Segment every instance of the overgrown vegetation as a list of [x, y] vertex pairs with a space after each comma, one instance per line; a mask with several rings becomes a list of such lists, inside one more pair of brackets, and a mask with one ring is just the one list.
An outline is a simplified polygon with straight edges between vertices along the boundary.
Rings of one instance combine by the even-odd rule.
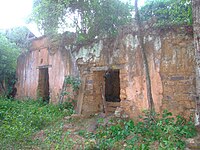
[[132, 120], [126, 119], [113, 118], [109, 121], [104, 120], [104, 118], [98, 117], [97, 126], [93, 132], [89, 132], [86, 128], [87, 125], [79, 123], [84, 122], [82, 119], [87, 120], [87, 118], [81, 118], [79, 120], [71, 118], [67, 120], [63, 120], [63, 116], [68, 116], [73, 113], [73, 109], [70, 107], [62, 105], [52, 105], [37, 101], [28, 100], [24, 101], [15, 101], [7, 100], [0, 98], [0, 145], [2, 149], [18, 149], [22, 148], [51, 149], [71, 149], [75, 148], [92, 150], [93, 149], [114, 149], [118, 150], [125, 149], [127, 150], [138, 149], [146, 150], [145, 149], [185, 149], [185, 144], [184, 139], [196, 136], [196, 131], [192, 120], [187, 120], [180, 116], [174, 117], [173, 118], [170, 112], [166, 111], [160, 116], [154, 112], [154, 117], [147, 111], [140, 117], [141, 121], [135, 124]]
[[81, 124], [78, 128], [77, 126], [71, 128], [70, 126], [73, 121], [76, 125], [78, 123], [77, 120], [69, 119], [67, 124], [63, 121], [54, 126], [54, 130], [50, 127], [44, 130], [45, 136], [42, 138], [38, 138], [38, 145], [43, 148], [47, 148], [70, 149], [76, 148], [80, 149], [97, 150], [103, 150], [112, 149], [119, 150], [123, 149], [128, 150], [139, 150], [160, 149], [164, 150], [173, 149], [184, 149], [186, 145], [184, 139], [194, 137], [196, 133], [195, 127], [192, 121], [186, 121], [186, 119], [180, 116], [172, 117], [172, 114], [170, 112], [164, 111], [162, 115], [154, 114], [155, 118], [153, 119], [149, 112], [145, 112], [144, 116], [141, 117], [141, 122], [135, 123], [131, 120], [127, 119], [125, 120], [117, 118], [113, 118], [106, 124], [104, 118], [99, 118], [97, 128], [94, 132], [89, 132], [85, 129], [81, 129]]
[[148, 21], [148, 20], [153, 18], [156, 19], [155, 26], [159, 26], [185, 25], [192, 25], [192, 7], [191, 0], [151, 0], [147, 1], [146, 5], [141, 8], [140, 13], [142, 14], [140, 14], [142, 21]]
[[20, 146], [23, 146], [32, 141], [32, 136], [35, 132], [45, 128], [51, 124], [62, 118], [73, 113], [73, 111], [72, 107], [67, 106], [63, 105], [56, 105], [46, 104], [41, 101], [26, 100], [24, 101], [12, 101], [7, 99], [5, 100], [4, 98], [0, 98], [0, 147], [3, 149], [11, 149], [20, 148]]
[[23, 26], [18, 26], [20, 27], [17, 27], [6, 30], [5, 35], [9, 41], [16, 44], [18, 48], [19, 47], [21, 49], [23, 49], [23, 51], [27, 51], [30, 45], [30, 39], [28, 38], [32, 38], [30, 37], [34, 38], [34, 35], [30, 32], [28, 28]]
[[[98, 124], [97, 129], [93, 132], [89, 132], [85, 130], [80, 130], [75, 133], [73, 130], [69, 131], [69, 127], [65, 127], [65, 123], [62, 118], [71, 114], [74, 112], [73, 108], [72, 101], [68, 101], [59, 105], [46, 104], [42, 102], [29, 100], [23, 101], [12, 101], [0, 97], [0, 147], [3, 149], [19, 149], [25, 146], [30, 146], [48, 149], [54, 148], [57, 149], [72, 149], [77, 144], [82, 145], [82, 148], [89, 149], [152, 149], [185, 149], [185, 139], [197, 135], [192, 120], [188, 121], [181, 116], [173, 117], [170, 112], [164, 111], [161, 116], [152, 112], [146, 112], [141, 118], [141, 122], [135, 123], [131, 120], [114, 119], [105, 125], [103, 119], [98, 120]], [[72, 15], [72, 26], [76, 28], [78, 35], [77, 41], [80, 42], [87, 40], [97, 39], [101, 37], [117, 35], [117, 29], [124, 25], [132, 22], [132, 16], [133, 6], [123, 3], [118, 0], [89, 0], [83, 1], [75, 0], [62, 0], [58, 1], [50, 0], [36, 0], [34, 7], [33, 20], [37, 22], [40, 27], [45, 30], [47, 34], [57, 32], [57, 29], [63, 25], [64, 29], [67, 25], [66, 15]], [[156, 26], [177, 25], [192, 25], [191, 0], [181, 0], [177, 1], [169, 0], [153, 0], [148, 2], [145, 6], [141, 8], [140, 13], [141, 21], [147, 21], [152, 18], [156, 18]], [[14, 77], [17, 57], [19, 54], [19, 49], [15, 38], [19, 31], [8, 37], [0, 33], [0, 82], [3, 90], [4, 88], [4, 82], [11, 82]], [[65, 83], [71, 85], [74, 91], [78, 89], [80, 81], [72, 77], [67, 77]], [[35, 133], [39, 132], [44, 129], [45, 137], [37, 139], [33, 138]], [[78, 142], [71, 137], [77, 135], [81, 136], [84, 140]], [[25, 44], [22, 39], [22, 45]], [[60, 95], [65, 95], [65, 92]]]
[[[37, 23], [40, 29], [44, 30], [46, 34], [58, 33], [58, 28], [66, 30], [67, 28], [72, 27], [75, 29], [78, 36], [77, 42], [81, 42], [101, 38], [107, 36], [111, 36], [116, 35], [119, 28], [124, 25], [131, 24], [134, 18], [134, 6], [129, 3], [124, 3], [119, 0], [87, 0], [83, 1], [75, 0], [62, 0], [58, 1], [48, 0], [35, 0], [31, 20]], [[157, 20], [155, 24], [157, 26], [182, 25], [192, 25], [192, 13], [191, 0], [180, 0], [176, 1], [172, 0], [151, 0], [146, 2], [146, 5], [139, 10], [141, 18], [141, 21], [147, 21], [153, 18]]]
[[14, 91], [14, 85], [17, 79], [16, 78], [16, 73], [17, 59], [21, 52], [27, 50], [30, 44], [30, 42], [28, 39], [30, 32], [26, 27], [16, 27], [11, 29], [5, 30], [0, 32], [0, 91], [2, 95], [10, 97], [14, 97], [16, 91]]
[[130, 23], [132, 21], [132, 17], [131, 13], [133, 9], [133, 7], [127, 3], [126, 4], [118, 0], [86, 0], [82, 1], [76, 0], [60, 0], [62, 1], [46, 0], [41, 1], [39, 0], [35, 0], [32, 18], [33, 22], [34, 21], [38, 24], [39, 28], [44, 30], [46, 34], [51, 34], [57, 32], [59, 27], [62, 28], [71, 27], [75, 28], [76, 32], [78, 35], [78, 41], [89, 40], [94, 39], [108, 35], [112, 36], [117, 33], [118, 28], [123, 25]]
[[78, 90], [81, 83], [80, 79], [72, 76], [67, 76], [64, 81], [66, 84], [71, 86], [73, 90], [73, 91], [77, 91]]
[[12, 42], [7, 38], [5, 34], [0, 33], [0, 90], [2, 90], [2, 94], [6, 95], [10, 93], [12, 89], [12, 87], [16, 80], [15, 77], [16, 70], [17, 58], [18, 57], [20, 53], [20, 49], [19, 48], [16, 44], [17, 43]]
[[[73, 107], [75, 107], [77, 103], [77, 100], [74, 99], [75, 95], [75, 94], [78, 90], [81, 83], [80, 79], [76, 77], [72, 76], [66, 76], [64, 80], [64, 81], [61, 94], [60, 93], [59, 102], [61, 104], [63, 104], [65, 98], [65, 105], [67, 105], [67, 102], [70, 106], [72, 104]], [[70, 87], [70, 91], [68, 91], [69, 89]]]
[[173, 149], [185, 149], [185, 144], [184, 139], [194, 137], [196, 133], [195, 127], [192, 120], [188, 121], [181, 116], [173, 117], [171, 113], [167, 111], [163, 112], [162, 116], [157, 115], [159, 114], [154, 113], [155, 116], [152, 119], [152, 113], [147, 111], [144, 116], [141, 117], [141, 122], [135, 123], [131, 120], [123, 120], [117, 119], [110, 121], [109, 125], [103, 126], [100, 124], [95, 134], [91, 134], [85, 133], [84, 136], [88, 139], [86, 142], [87, 149], [120, 149], [124, 149], [128, 150], [137, 149], [143, 150], [154, 149], [172, 150]]

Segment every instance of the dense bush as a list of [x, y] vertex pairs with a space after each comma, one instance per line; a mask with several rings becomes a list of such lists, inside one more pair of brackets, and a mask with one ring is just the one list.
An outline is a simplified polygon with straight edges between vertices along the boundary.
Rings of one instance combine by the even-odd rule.
[[12, 42], [7, 38], [5, 34], [1, 33], [0, 34], [0, 89], [4, 92], [0, 94], [7, 95], [12, 91], [12, 87], [15, 82], [16, 67], [17, 63], [17, 57], [18, 57], [20, 53], [20, 49], [19, 48], [16, 44], [17, 43]]

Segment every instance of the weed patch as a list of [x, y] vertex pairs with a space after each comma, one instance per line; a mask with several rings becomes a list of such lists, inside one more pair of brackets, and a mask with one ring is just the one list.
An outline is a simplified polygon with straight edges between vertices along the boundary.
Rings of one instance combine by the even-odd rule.
[[[112, 149], [119, 150], [123, 149], [128, 150], [140, 149], [141, 150], [158, 149], [162, 150], [175, 149], [185, 149], [185, 139], [193, 137], [197, 134], [192, 120], [187, 120], [181, 116], [173, 117], [171, 112], [164, 111], [161, 115], [154, 113], [145, 112], [143, 116], [141, 116], [141, 121], [136, 123], [131, 120], [125, 119], [114, 118], [109, 121], [106, 119], [100, 117], [92, 118], [84, 118], [76, 119], [72, 118], [65, 120], [61, 118], [65, 117], [73, 113], [73, 108], [71, 104], [67, 103], [60, 105], [55, 105], [45, 104], [41, 102], [29, 100], [27, 101], [15, 101], [0, 99], [0, 147], [3, 149], [74, 149], [103, 150]], [[87, 129], [89, 123], [97, 123], [96, 127], [94, 131], [90, 133]]]
[[[167, 111], [164, 111], [161, 118], [156, 112], [153, 117], [147, 111], [144, 116], [141, 117], [142, 121], [135, 124], [132, 120], [124, 120], [116, 119], [112, 121], [111, 125], [101, 126], [98, 127], [97, 131], [94, 135], [92, 134], [87, 134], [86, 138], [88, 139], [86, 146], [87, 149], [100, 149], [104, 150], [109, 149], [125, 149], [129, 150], [136, 149], [146, 150], [151, 149], [161, 149], [165, 150], [172, 149], [185, 149], [185, 144], [184, 139], [194, 137], [196, 133], [195, 127], [192, 121], [186, 121], [186, 119], [180, 116], [172, 117], [171, 113]], [[96, 144], [93, 142], [89, 142], [94, 140]]]
[[71, 109], [67, 110], [66, 107], [55, 105], [47, 104], [36, 101], [31, 100], [21, 101], [13, 101], [6, 99], [0, 98], [0, 147], [4, 149], [9, 149], [18, 148], [22, 147], [23, 143], [31, 143], [32, 141], [31, 136], [32, 136], [34, 132], [38, 131], [48, 126], [54, 122], [58, 120], [64, 116], [70, 115], [72, 113]]

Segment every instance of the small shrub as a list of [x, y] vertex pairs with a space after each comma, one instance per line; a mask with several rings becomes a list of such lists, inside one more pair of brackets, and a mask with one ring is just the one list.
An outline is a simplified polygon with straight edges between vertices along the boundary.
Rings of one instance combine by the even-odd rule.
[[73, 91], [77, 91], [79, 88], [81, 81], [80, 83], [80, 79], [77, 78], [72, 76], [68, 76], [66, 77], [64, 82], [67, 84], [71, 85], [73, 90]]
[[[71, 76], [66, 76], [64, 80], [65, 87], [66, 86], [67, 86], [71, 88], [72, 88], [73, 91], [70, 90], [70, 93], [69, 91], [65, 91], [68, 89], [63, 89], [63, 91], [62, 91], [60, 96], [59, 103], [65, 107], [66, 107], [66, 106], [71, 108], [72, 106], [74, 110], [74, 108], [76, 105], [77, 100], [74, 99], [74, 95], [76, 95], [75, 91], [76, 92], [77, 92], [81, 83], [79, 78], [78, 78]], [[65, 98], [65, 101], [63, 105], [63, 102], [63, 98]]]
[[59, 108], [63, 111], [68, 112], [68, 115], [72, 115], [71, 114], [75, 113], [74, 106], [73, 102], [69, 102], [67, 101], [62, 104], [59, 104]]

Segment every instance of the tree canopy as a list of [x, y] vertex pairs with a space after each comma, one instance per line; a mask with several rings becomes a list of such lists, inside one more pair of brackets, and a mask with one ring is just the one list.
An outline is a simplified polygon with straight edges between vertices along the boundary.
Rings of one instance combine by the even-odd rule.
[[63, 26], [69, 26], [71, 21], [71, 25], [76, 29], [76, 31], [79, 35], [79, 40], [86, 39], [101, 37], [107, 35], [111, 35], [116, 34], [119, 27], [126, 24], [130, 23], [132, 20], [132, 13], [133, 7], [127, 3], [126, 4], [118, 0], [61, 0], [57, 1], [51, 0], [35, 0], [32, 18], [38, 25], [40, 28], [44, 29], [45, 33], [51, 33], [57, 31], [58, 27]]
[[23, 26], [19, 26], [19, 27], [12, 28], [7, 30], [5, 33], [5, 35], [7, 38], [11, 43], [15, 43], [19, 48], [24, 49], [28, 49], [30, 44], [30, 40], [28, 38], [31, 33], [28, 28], [27, 28]]
[[3, 82], [8, 80], [9, 79], [13, 79], [14, 76], [15, 78], [16, 65], [18, 55], [19, 57], [20, 51], [20, 50], [18, 46], [14, 43], [9, 41], [7, 37], [4, 34], [0, 33], [0, 83], [2, 87], [0, 88], [7, 88], [3, 86]]
[[[58, 29], [62, 27], [65, 28], [70, 26], [70, 25], [76, 29], [76, 33], [78, 33], [78, 41], [92, 39], [105, 36], [105, 35], [110, 36], [115, 35], [117, 32], [119, 27], [131, 23], [134, 16], [134, 6], [128, 3], [124, 3], [119, 0], [35, 0], [34, 3], [32, 18], [31, 19], [37, 23], [40, 29], [44, 30], [46, 34], [53, 33], [57, 33]], [[191, 0], [149, 0], [140, 10], [141, 21], [145, 21], [150, 19], [154, 16], [157, 20], [156, 26], [177, 25], [184, 24], [191, 25], [192, 21]]]
[[142, 7], [140, 11], [141, 15], [140, 14], [142, 21], [144, 21], [151, 19], [153, 17], [155, 17], [157, 19], [156, 26], [160, 26], [177, 25], [192, 25], [192, 7], [191, 0], [149, 0], [146, 4], [146, 5]]

